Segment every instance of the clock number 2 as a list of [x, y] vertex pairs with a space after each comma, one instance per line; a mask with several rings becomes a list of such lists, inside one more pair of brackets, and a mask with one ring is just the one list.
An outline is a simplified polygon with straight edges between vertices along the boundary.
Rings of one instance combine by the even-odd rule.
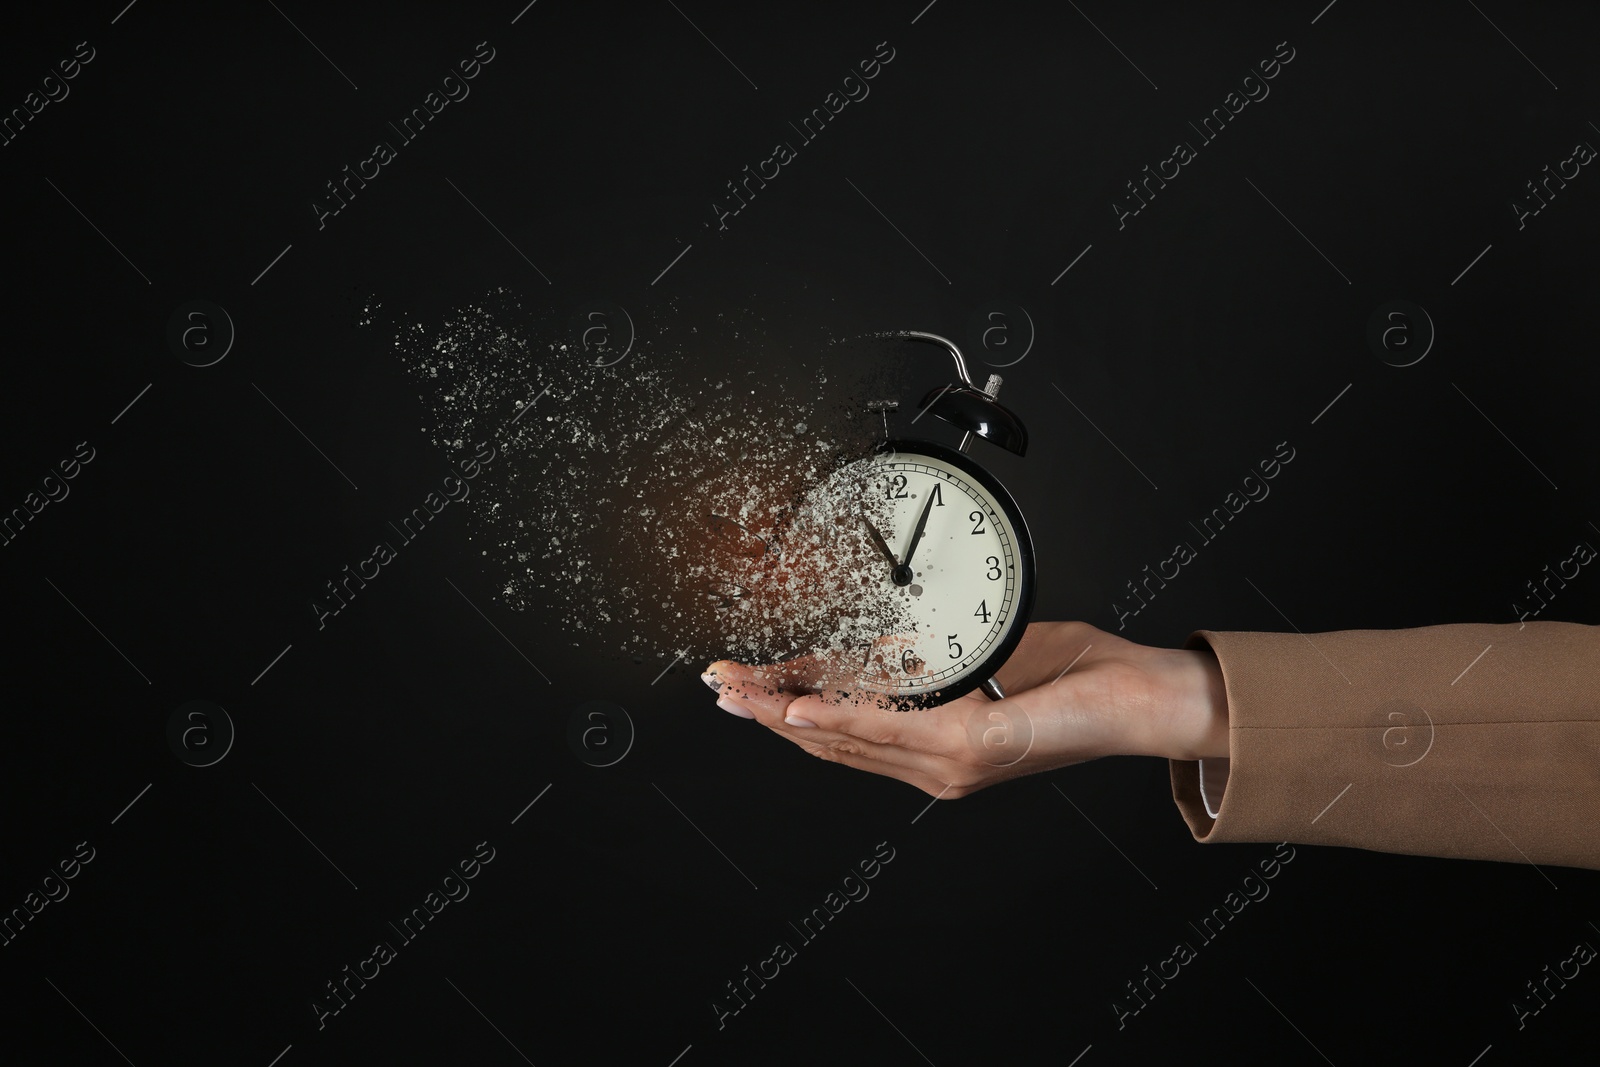
[[907, 480], [906, 476], [897, 474], [890, 479], [886, 499], [905, 499], [909, 497], [906, 490]]
[[985, 558], [990, 571], [985, 576], [990, 580], [998, 580], [1001, 576], [1000, 562], [998, 557], [992, 555]]
[[970, 513], [969, 520], [973, 521], [975, 525], [971, 532], [974, 535], [982, 535], [985, 531], [983, 525], [983, 516], [981, 512], [975, 510]]

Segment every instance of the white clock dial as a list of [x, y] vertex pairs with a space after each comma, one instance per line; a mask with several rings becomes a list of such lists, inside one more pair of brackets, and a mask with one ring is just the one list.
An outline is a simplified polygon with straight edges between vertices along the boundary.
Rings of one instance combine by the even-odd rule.
[[938, 456], [901, 451], [873, 458], [856, 471], [864, 521], [875, 529], [899, 566], [884, 562], [875, 594], [898, 601], [895, 614], [909, 631], [886, 635], [873, 686], [895, 695], [918, 696], [954, 686], [983, 665], [1022, 621], [1017, 610], [1024, 574], [1022, 541], [1006, 508], [973, 474]]

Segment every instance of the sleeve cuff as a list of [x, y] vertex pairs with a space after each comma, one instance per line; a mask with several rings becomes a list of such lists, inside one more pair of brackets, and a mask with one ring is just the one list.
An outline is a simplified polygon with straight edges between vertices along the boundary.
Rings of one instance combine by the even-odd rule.
[[1525, 624], [1445, 624], [1414, 629], [1301, 633], [1195, 631], [1185, 647], [1211, 649], [1220, 664], [1228, 703], [1228, 757], [1169, 761], [1173, 798], [1194, 838], [1207, 843], [1291, 841], [1413, 855], [1600, 868], [1600, 696], [1600, 627], [1558, 621]]
[[1198, 760], [1198, 781], [1201, 800], [1207, 815], [1214, 820], [1218, 817], [1229, 775], [1230, 761], [1227, 757]]

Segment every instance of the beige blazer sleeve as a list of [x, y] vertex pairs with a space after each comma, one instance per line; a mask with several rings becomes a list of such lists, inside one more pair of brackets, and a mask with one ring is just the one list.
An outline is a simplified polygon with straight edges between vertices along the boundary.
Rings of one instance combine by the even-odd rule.
[[[1198, 762], [1173, 760], [1170, 769], [1174, 798], [1196, 839], [1205, 842], [1298, 842], [1421, 855], [1600, 868], [1600, 627], [1558, 622], [1529, 622], [1524, 625], [1456, 624], [1401, 630], [1366, 630], [1308, 634], [1196, 631], [1187, 647], [1212, 649], [1220, 662], [1228, 699], [1230, 758], [1205, 761], [1215, 820], [1202, 802]], [[1226, 774], [1219, 806], [1216, 780]]]

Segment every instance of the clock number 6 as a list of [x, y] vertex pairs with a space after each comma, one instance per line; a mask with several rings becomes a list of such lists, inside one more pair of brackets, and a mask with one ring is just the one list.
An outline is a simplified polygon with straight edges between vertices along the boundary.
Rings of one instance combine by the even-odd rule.
[[990, 571], [985, 576], [990, 580], [998, 580], [1001, 576], [1000, 562], [998, 557], [992, 555], [985, 558]]

